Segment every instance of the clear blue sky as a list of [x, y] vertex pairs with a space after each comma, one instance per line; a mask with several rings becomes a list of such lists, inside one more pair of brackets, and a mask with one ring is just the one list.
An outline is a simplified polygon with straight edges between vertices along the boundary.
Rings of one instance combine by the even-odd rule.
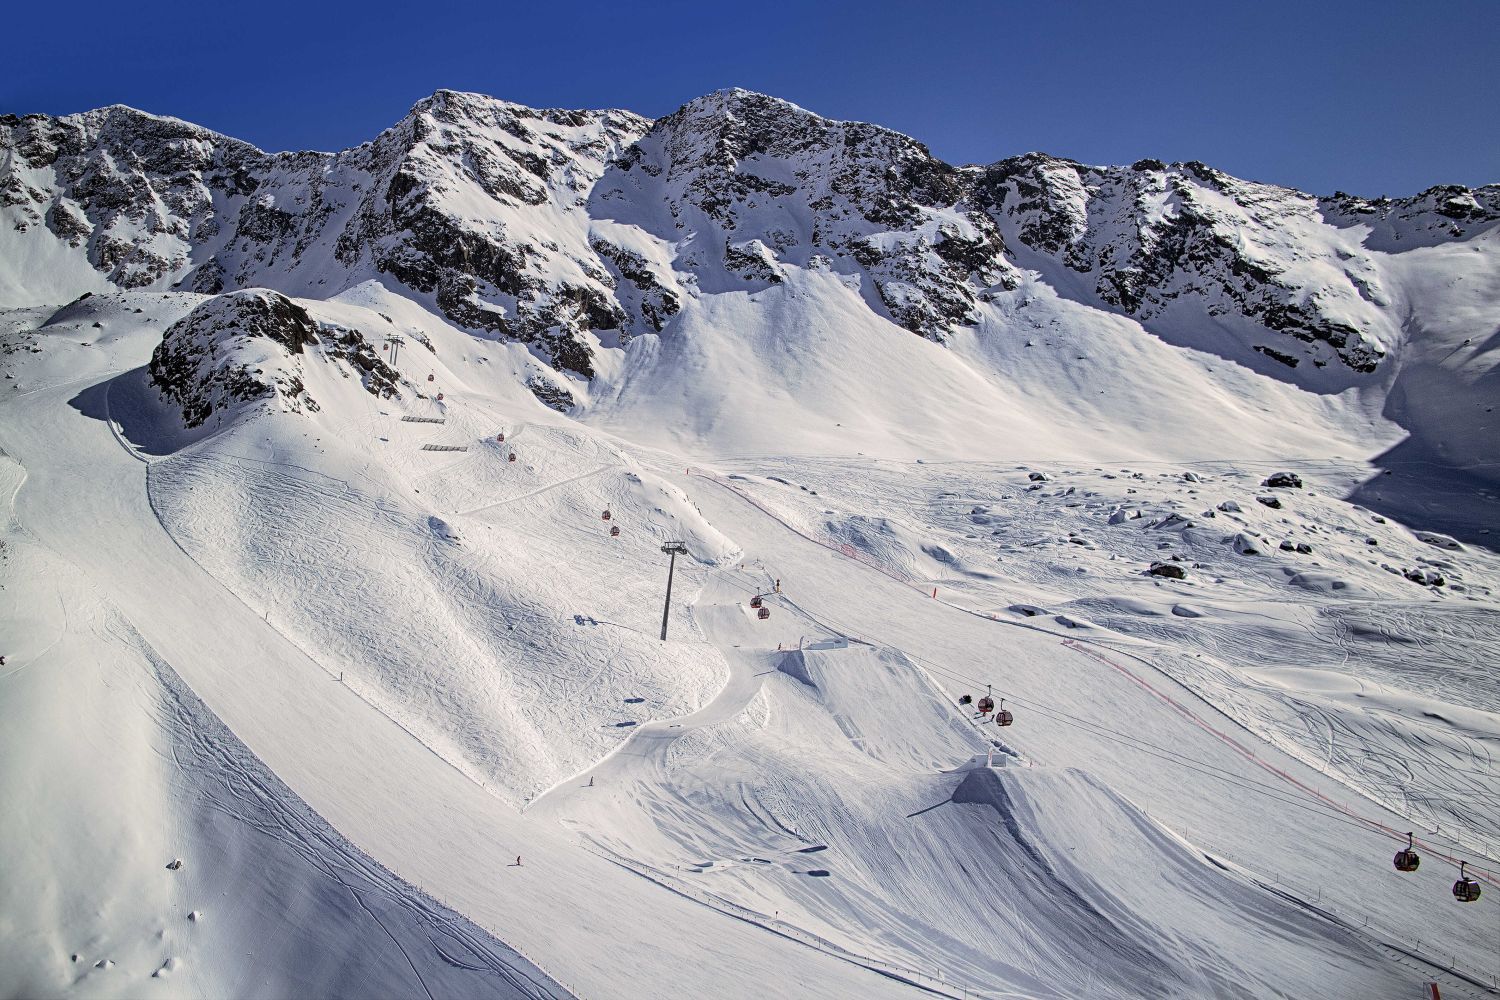
[[0, 66], [0, 111], [66, 113], [117, 102], [194, 121], [270, 149], [337, 148], [367, 140], [436, 88], [473, 90], [536, 106], [624, 107], [655, 117], [716, 88], [739, 85], [785, 98], [827, 116], [875, 122], [915, 136], [951, 162], [984, 162], [1035, 149], [1092, 163], [1199, 159], [1238, 175], [1324, 193], [1409, 194], [1440, 181], [1473, 185], [1500, 181], [1500, 0], [1315, 0], [1227, 3], [958, 0], [691, 3], [573, 0], [557, 3], [336, 2], [84, 2], [13, 5], [4, 18], [7, 40]]

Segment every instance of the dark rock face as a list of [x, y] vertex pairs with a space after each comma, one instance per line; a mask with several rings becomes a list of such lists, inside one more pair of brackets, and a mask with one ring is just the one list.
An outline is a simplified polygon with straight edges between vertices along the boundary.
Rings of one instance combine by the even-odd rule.
[[[431, 298], [437, 309], [458, 325], [534, 344], [559, 368], [593, 375], [586, 330], [619, 328], [626, 316], [611, 297], [612, 279], [582, 237], [570, 248], [500, 220], [532, 213], [547, 233], [559, 215], [580, 215], [586, 195], [607, 161], [647, 129], [649, 122], [626, 112], [537, 111], [474, 95], [438, 92], [370, 144], [336, 154], [296, 153], [271, 155], [196, 126], [119, 107], [63, 118], [29, 116], [0, 124], [0, 160], [13, 153], [16, 166], [0, 168], [0, 204], [10, 205], [26, 225], [47, 225], [61, 240], [85, 250], [91, 263], [119, 286], [142, 287], [172, 281], [206, 294], [261, 285], [315, 287], [335, 295], [370, 267]], [[45, 168], [53, 177], [50, 191], [31, 182], [26, 174]], [[549, 279], [543, 273], [574, 273], [574, 278]]]
[[534, 375], [527, 381], [527, 388], [545, 405], [559, 412], [566, 412], [576, 404], [576, 399], [569, 390], [540, 376]]
[[666, 224], [657, 220], [651, 234], [668, 242], [688, 241], [689, 248], [675, 266], [704, 275], [719, 267], [752, 286], [780, 283], [779, 262], [811, 263], [814, 256], [838, 273], [864, 272], [874, 289], [874, 303], [896, 322], [917, 334], [939, 341], [956, 328], [977, 322], [975, 306], [985, 288], [998, 284], [1014, 288], [1018, 275], [1004, 257], [1005, 245], [993, 220], [969, 204], [973, 188], [968, 174], [936, 159], [916, 140], [875, 126], [827, 120], [776, 98], [733, 89], [700, 98], [660, 121], [603, 176], [591, 200], [591, 215], [634, 219], [634, 206], [667, 206]]
[[833, 121], [768, 96], [730, 89], [694, 101], [655, 123], [624, 111], [536, 110], [478, 95], [438, 91], [369, 143], [339, 153], [269, 153], [187, 123], [115, 106], [68, 117], [0, 115], [0, 210], [15, 230], [50, 232], [120, 287], [178, 286], [208, 294], [261, 286], [325, 298], [379, 273], [476, 335], [522, 340], [559, 371], [593, 377], [595, 343], [664, 334], [691, 297], [728, 288], [752, 291], [786, 283], [792, 267], [828, 273], [862, 295], [871, 308], [916, 334], [939, 342], [984, 320], [988, 304], [1021, 286], [1022, 266], [1040, 271], [1060, 293], [1127, 314], [1166, 340], [1219, 353], [1288, 381], [1339, 391], [1378, 371], [1403, 330], [1368, 250], [1396, 251], [1475, 237], [1500, 223], [1500, 188], [1435, 187], [1409, 199], [1324, 198], [1234, 178], [1201, 164], [1140, 160], [1128, 167], [1093, 167], [1036, 153], [961, 169], [944, 163], [913, 139], [873, 125]]
[[1410, 198], [1385, 198], [1367, 199], [1341, 192], [1319, 201], [1324, 217], [1334, 224], [1346, 227], [1365, 226], [1371, 229], [1363, 244], [1373, 249], [1396, 251], [1465, 239], [1500, 220], [1500, 185], [1492, 184], [1474, 189], [1453, 185], [1434, 186]]
[[323, 329], [327, 337], [324, 342], [323, 353], [328, 357], [344, 361], [358, 373], [365, 390], [381, 398], [399, 398], [400, 374], [381, 357], [376, 347], [369, 342], [359, 330], [337, 328], [325, 325]]
[[[340, 253], [351, 265], [367, 252], [376, 267], [417, 291], [433, 294], [438, 309], [459, 325], [537, 345], [556, 368], [593, 376], [592, 356], [584, 334], [591, 330], [620, 329], [627, 317], [612, 297], [613, 281], [586, 240], [567, 247], [551, 241], [547, 223], [581, 213], [582, 202], [607, 161], [647, 129], [647, 121], [625, 112], [537, 111], [474, 95], [440, 92], [414, 108], [406, 120], [384, 133], [371, 148], [373, 184], [340, 242]], [[498, 221], [518, 214], [538, 217], [538, 233]], [[466, 205], [489, 203], [485, 216], [475, 220]], [[573, 280], [545, 277], [558, 271], [577, 273]]]
[[[188, 266], [193, 247], [215, 229], [215, 191], [235, 191], [249, 170], [267, 158], [252, 146], [175, 119], [155, 117], [119, 106], [61, 118], [30, 114], [0, 126], [0, 159], [10, 153], [15, 162], [0, 169], [0, 202], [18, 208], [25, 219], [48, 228], [63, 241], [84, 250], [91, 265], [121, 287], [142, 287], [156, 283]], [[25, 180], [16, 168], [52, 176], [47, 190]]]
[[209, 299], [166, 330], [147, 367], [151, 381], [165, 399], [180, 407], [186, 427], [200, 427], [209, 417], [247, 402], [279, 400], [287, 411], [317, 411], [320, 405], [305, 391], [303, 359], [308, 356], [345, 362], [357, 373], [368, 392], [386, 398], [398, 395], [399, 374], [382, 360], [360, 332], [318, 323], [305, 309], [278, 293], [261, 289], [237, 292]]
[[1169, 165], [1142, 160], [1128, 168], [1099, 168], [1032, 153], [985, 167], [977, 182], [980, 201], [1019, 245], [1031, 250], [1044, 268], [1062, 268], [1091, 281], [1098, 302], [1133, 316], [1151, 329], [1172, 329], [1171, 320], [1188, 304], [1211, 319], [1225, 316], [1224, 334], [1237, 337], [1236, 321], [1248, 320], [1261, 329], [1291, 338], [1252, 349], [1293, 369], [1304, 359], [1321, 368], [1335, 361], [1357, 374], [1374, 373], [1386, 353], [1381, 338], [1392, 332], [1373, 323], [1365, 330], [1344, 319], [1370, 291], [1364, 275], [1332, 254], [1326, 268], [1287, 268], [1296, 257], [1279, 251], [1295, 241], [1294, 226], [1322, 222], [1318, 201], [1291, 190], [1241, 181], [1196, 162]]
[[1160, 561], [1152, 563], [1147, 572], [1150, 575], [1174, 579], [1185, 579], [1187, 574], [1183, 567], [1177, 563]]
[[1294, 488], [1299, 489], [1303, 488], [1303, 483], [1300, 477], [1293, 473], [1284, 471], [1274, 473], [1265, 480], [1264, 485], [1270, 488]]
[[625, 335], [643, 332], [660, 333], [670, 318], [679, 312], [681, 307], [679, 297], [666, 286], [651, 265], [642, 255], [595, 237], [589, 245], [617, 277], [616, 296], [625, 311], [627, 325], [621, 332]]

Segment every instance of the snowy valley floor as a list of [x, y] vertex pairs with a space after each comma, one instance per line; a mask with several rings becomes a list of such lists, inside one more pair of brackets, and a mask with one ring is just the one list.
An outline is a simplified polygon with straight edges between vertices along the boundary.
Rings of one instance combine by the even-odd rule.
[[[0, 822], [0, 994], [87, 996], [1266, 996], [1411, 997], [1432, 980], [1450, 997], [1495, 991], [1500, 845], [1498, 557], [1481, 547], [1452, 547], [1342, 499], [1372, 473], [1351, 463], [1288, 462], [1304, 488], [1267, 490], [1259, 463], [882, 463], [855, 458], [694, 461], [625, 443], [522, 402], [450, 390], [449, 402], [379, 402], [327, 375], [321, 414], [271, 415], [196, 437], [171, 436], [137, 370], [187, 297], [140, 295], [121, 313], [40, 335], [0, 397], [0, 496], [5, 497], [1, 786], [11, 807]], [[990, 685], [1017, 717], [1012, 728], [979, 725], [957, 701]], [[1487, 883], [1480, 903], [1459, 907], [1444, 856], [1474, 859]], [[666, 539], [682, 538], [669, 643], [658, 644]], [[1425, 847], [1419, 874], [1392, 871], [1393, 832], [1413, 829]], [[1183, 581], [1145, 575], [1176, 555]]]

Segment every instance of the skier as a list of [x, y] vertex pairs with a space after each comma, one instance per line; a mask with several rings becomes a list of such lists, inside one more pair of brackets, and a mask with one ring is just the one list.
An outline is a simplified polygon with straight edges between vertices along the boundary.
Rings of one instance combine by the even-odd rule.
[[518, 855], [515, 864], [517, 867], [521, 866], [521, 856]]

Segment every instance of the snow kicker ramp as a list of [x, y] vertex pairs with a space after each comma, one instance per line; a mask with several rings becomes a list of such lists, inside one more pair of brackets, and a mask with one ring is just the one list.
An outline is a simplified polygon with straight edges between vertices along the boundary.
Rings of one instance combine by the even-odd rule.
[[[966, 765], [956, 774], [919, 774], [858, 796], [840, 796], [847, 814], [860, 820], [829, 832], [842, 841], [837, 854], [854, 862], [863, 881], [884, 896], [894, 926], [899, 911], [921, 916], [940, 951], [963, 948], [979, 984], [1005, 981], [1036, 995], [1105, 996], [1255, 996], [1298, 991], [1315, 982], [1339, 982], [1355, 993], [1374, 997], [1391, 988], [1389, 978], [1368, 970], [1379, 961], [1341, 929], [1295, 909], [1215, 865], [1083, 770], [1020, 767], [1014, 757], [998, 752], [1003, 768]], [[791, 654], [785, 665], [812, 681], [803, 691], [821, 703], [863, 754], [892, 762], [891, 746], [901, 741], [930, 757], [959, 746], [946, 735], [955, 716], [937, 700], [887, 697], [900, 674], [925, 680], [903, 656], [853, 645], [848, 649]], [[901, 813], [874, 808], [883, 797]]]
[[[892, 650], [836, 642], [770, 656], [780, 669], [768, 671], [759, 655], [761, 687], [743, 695], [743, 712], [721, 711], [712, 726], [653, 732], [674, 741], [637, 746], [649, 760], [632, 783], [618, 760], [600, 781], [609, 793], [582, 790], [563, 814], [618, 856], [629, 856], [659, 880], [721, 908], [806, 930], [831, 946], [897, 969], [913, 969], [971, 994], [1040, 997], [1297, 995], [1311, 982], [1337, 983], [1337, 996], [1398, 996], [1406, 986], [1383, 956], [1341, 927], [1287, 903], [1229, 869], [1210, 861], [1083, 770], [1030, 768], [1006, 748], [988, 742], [908, 658]], [[738, 638], [734, 614], [699, 606], [703, 627], [717, 642]], [[992, 748], [999, 767], [984, 766]]]

